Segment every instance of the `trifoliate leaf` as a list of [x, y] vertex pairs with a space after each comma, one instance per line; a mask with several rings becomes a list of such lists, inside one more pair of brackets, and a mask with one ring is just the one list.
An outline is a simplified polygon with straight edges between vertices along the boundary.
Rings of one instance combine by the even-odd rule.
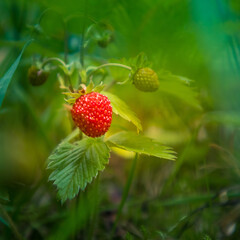
[[133, 151], [141, 154], [145, 154], [153, 156], [170, 160], [175, 160], [176, 158], [175, 152], [169, 147], [165, 146], [164, 146], [160, 143], [150, 138], [143, 136], [135, 134], [137, 133], [124, 131], [115, 134], [111, 136], [106, 141], [114, 146], [130, 151]]
[[97, 176], [98, 172], [104, 170], [106, 164], [108, 164], [109, 154], [109, 149], [106, 143], [103, 142], [101, 138], [86, 138], [73, 144], [66, 142], [61, 143], [51, 155], [48, 159], [48, 167], [52, 172], [49, 177], [49, 180], [54, 182], [57, 187], [59, 196], [63, 204], [67, 199], [73, 199], [78, 193], [80, 189], [83, 191], [88, 183], [92, 182], [93, 178]]
[[112, 94], [108, 92], [102, 92], [102, 94], [108, 97], [111, 103], [112, 108], [114, 113], [118, 115], [119, 115], [126, 120], [131, 122], [136, 126], [138, 130], [142, 131], [142, 126], [140, 121], [136, 115], [128, 106], [128, 105], [115, 95]]

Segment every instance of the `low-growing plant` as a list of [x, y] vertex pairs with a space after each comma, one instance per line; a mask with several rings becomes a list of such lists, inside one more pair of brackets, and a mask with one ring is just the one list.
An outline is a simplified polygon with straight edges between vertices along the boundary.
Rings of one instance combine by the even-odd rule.
[[[81, 37], [80, 58], [74, 57], [69, 60], [67, 51], [63, 54], [49, 57], [42, 54], [35, 57], [27, 71], [28, 83], [34, 87], [38, 87], [48, 82], [51, 75], [58, 81], [59, 91], [51, 94], [63, 94], [65, 101], [63, 107], [69, 114], [73, 128], [69, 135], [58, 144], [46, 160], [45, 172], [49, 175], [48, 179], [56, 186], [58, 199], [63, 203], [76, 197], [82, 191], [90, 184], [109, 163], [111, 149], [120, 149], [135, 153], [131, 168], [118, 210], [115, 223], [112, 229], [112, 234], [116, 228], [116, 225], [128, 195], [139, 155], [142, 154], [168, 160], [176, 160], [177, 154], [170, 146], [166, 146], [155, 139], [146, 136], [140, 120], [127, 102], [116, 94], [111, 92], [111, 88], [115, 85], [120, 85], [127, 89], [131, 84], [135, 87], [133, 93], [138, 91], [142, 94], [156, 94], [159, 98], [165, 92], [169, 98], [177, 99], [194, 108], [201, 109], [198, 101], [196, 91], [190, 86], [192, 81], [184, 77], [175, 75], [161, 68], [155, 68], [144, 53], [140, 53], [136, 56], [129, 59], [106, 59], [96, 60], [90, 53], [86, 56], [87, 48], [100, 47], [106, 49], [115, 38], [113, 29], [110, 24], [99, 21], [92, 24], [88, 27]], [[1, 106], [12, 78], [20, 62], [25, 49], [36, 40], [32, 38], [24, 44], [20, 54], [15, 61], [1, 79], [0, 92], [0, 106]], [[112, 115], [117, 115], [135, 126], [135, 132], [130, 128], [119, 129], [111, 128], [112, 124], [117, 125], [119, 119]], [[33, 37], [35, 32], [42, 33], [41, 25], [37, 24], [31, 28]], [[14, 234], [18, 237], [18, 231]]]

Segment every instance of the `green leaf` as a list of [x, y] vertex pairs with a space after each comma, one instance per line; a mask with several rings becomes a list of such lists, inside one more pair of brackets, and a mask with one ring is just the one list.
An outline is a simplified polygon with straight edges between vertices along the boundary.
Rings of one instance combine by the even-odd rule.
[[115, 67], [111, 67], [110, 70], [112, 76], [117, 83], [118, 84], [125, 84], [130, 81], [132, 81], [132, 78], [135, 72], [140, 68], [147, 67], [151, 67], [151, 62], [149, 62], [146, 55], [142, 52], [136, 56], [132, 58], [126, 59], [125, 58], [119, 59], [110, 59], [109, 62], [112, 63], [118, 63], [131, 67], [131, 73], [127, 70], [123, 68]]
[[59, 87], [62, 89], [67, 89], [69, 88], [65, 86], [65, 82], [63, 77], [59, 72], [57, 75], [57, 78], [59, 82]]
[[88, 93], [92, 92], [94, 87], [94, 83], [91, 81], [93, 80], [91, 80], [86, 89], [86, 93]]
[[61, 68], [65, 75], [66, 75], [70, 76], [71, 74], [71, 72], [69, 70], [66, 65], [59, 64], [58, 67]]
[[127, 104], [120, 99], [115, 95], [112, 94], [108, 92], [102, 92], [102, 94], [108, 97], [111, 103], [112, 108], [114, 113], [118, 115], [119, 115], [126, 120], [131, 122], [136, 126], [138, 130], [142, 131], [142, 126], [140, 121], [134, 112], [129, 108]]
[[68, 92], [63, 92], [62, 94], [75, 98], [79, 98], [82, 94], [80, 92], [76, 93]]
[[194, 89], [189, 86], [190, 82], [190, 80], [181, 76], [177, 76], [172, 74], [168, 72], [163, 71], [159, 73], [158, 74], [160, 83], [159, 86], [159, 91], [161, 91], [174, 96], [191, 106], [198, 109], [202, 109], [201, 108], [200, 104], [197, 98], [197, 93]]
[[72, 98], [68, 99], [64, 99], [67, 103], [71, 105], [72, 103], [72, 105], [76, 102], [76, 98]]
[[63, 204], [67, 199], [73, 199], [78, 193], [80, 189], [83, 191], [88, 183], [92, 182], [93, 178], [97, 176], [98, 172], [104, 170], [106, 164], [108, 164], [109, 154], [110, 149], [108, 148], [107, 144], [103, 142], [101, 138], [86, 138], [73, 144], [66, 142], [61, 143], [56, 149], [49, 157], [48, 169], [53, 170], [48, 179], [55, 182], [54, 183], [57, 187], [59, 196]]
[[144, 136], [138, 135], [132, 132], [127, 132], [123, 131], [118, 133], [111, 136], [107, 139], [107, 142], [113, 145], [118, 147], [129, 151], [133, 151], [141, 154], [145, 154], [153, 156], [170, 160], [175, 160], [176, 158], [175, 153], [170, 147], [164, 146], [160, 143], [150, 138]]
[[18, 57], [8, 70], [0, 80], [0, 108], [1, 106], [6, 93], [8, 87], [15, 72], [18, 66], [24, 51], [26, 48], [33, 40], [32, 39], [25, 43], [25, 44], [19, 56]]
[[93, 91], [95, 92], [99, 92], [99, 93], [107, 86], [104, 84], [102, 84], [102, 81], [100, 84], [94, 87]]

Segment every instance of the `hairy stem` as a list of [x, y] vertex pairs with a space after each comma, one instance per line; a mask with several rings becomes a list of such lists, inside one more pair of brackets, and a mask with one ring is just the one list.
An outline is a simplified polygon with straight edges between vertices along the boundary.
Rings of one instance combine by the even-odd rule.
[[65, 79], [69, 84], [69, 89], [71, 92], [75, 92], [74, 91], [71, 81], [70, 75], [69, 75], [67, 66], [64, 61], [58, 58], [56, 58], [52, 57], [54, 58], [49, 58], [47, 59], [43, 62], [41, 67], [44, 68], [44, 66], [45, 66], [50, 63], [55, 62], [56, 62], [64, 67]]
[[129, 66], [123, 64], [115, 63], [107, 63], [102, 65], [101, 65], [97, 67], [90, 73], [88, 77], [91, 77], [89, 76], [93, 75], [93, 73], [102, 68], [109, 67], [118, 67], [126, 69], [130, 71], [133, 69]]
[[54, 57], [50, 58], [49, 58], [45, 60], [42, 64], [42, 68], [45, 68], [43, 67], [50, 63], [55, 61], [62, 65], [67, 69], [67, 67], [65, 63], [65, 62], [58, 58]]

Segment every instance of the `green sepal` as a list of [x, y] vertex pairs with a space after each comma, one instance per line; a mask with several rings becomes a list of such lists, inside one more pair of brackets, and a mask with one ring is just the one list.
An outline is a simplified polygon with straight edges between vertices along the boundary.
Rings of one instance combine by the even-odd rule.
[[99, 92], [99, 93], [107, 86], [101, 82], [100, 84], [94, 87], [93, 92]]
[[91, 80], [86, 89], [86, 94], [93, 92], [94, 84], [92, 80]]
[[86, 70], [83, 70], [83, 69], [79, 71], [79, 74], [81, 78], [81, 82], [85, 84], [86, 84], [87, 80], [87, 75]]
[[74, 98], [79, 98], [82, 94], [80, 92], [76, 93], [68, 92], [63, 92], [63, 94]]
[[71, 98], [69, 99], [64, 99], [67, 103], [71, 105], [75, 103], [76, 102], [76, 98]]

